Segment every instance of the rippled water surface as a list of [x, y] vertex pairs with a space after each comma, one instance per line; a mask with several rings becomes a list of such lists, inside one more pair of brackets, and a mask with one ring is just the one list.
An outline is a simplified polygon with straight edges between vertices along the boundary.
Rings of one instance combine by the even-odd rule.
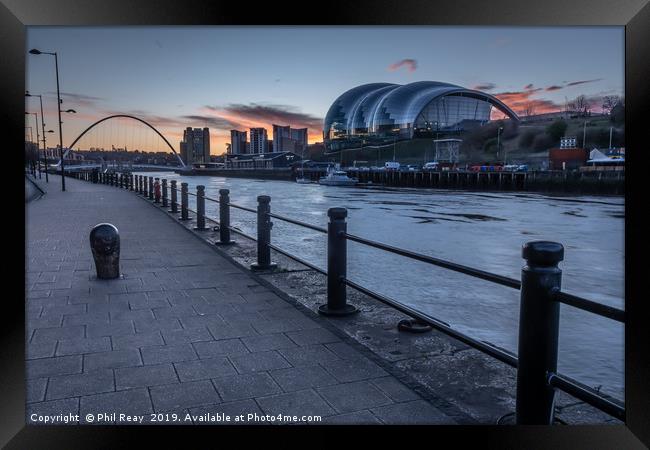
[[[332, 187], [288, 182], [215, 177], [184, 177], [169, 173], [146, 174], [187, 182], [192, 193], [199, 184], [206, 185], [206, 196], [218, 198], [218, 188], [229, 188], [232, 203], [255, 208], [257, 195], [270, 195], [272, 212], [326, 227], [328, 207], [348, 208], [348, 232], [364, 237], [518, 279], [522, 265], [521, 245], [530, 240], [550, 240], [562, 243], [565, 248], [565, 259], [561, 265], [563, 272], [562, 290], [609, 305], [624, 309], [624, 197], [583, 196], [577, 197], [525, 193], [466, 192], [428, 189]], [[520, 292], [350, 242], [348, 246], [348, 277], [362, 285], [428, 313], [475, 337], [516, 352]], [[624, 326], [562, 304], [561, 311], [559, 372], [623, 399]], [[272, 240], [275, 244], [321, 267], [326, 268], [326, 235], [274, 219]], [[231, 225], [255, 236], [255, 214], [231, 209]], [[207, 201], [206, 215], [218, 218], [218, 204]], [[190, 195], [190, 206], [193, 210], [194, 197]]]

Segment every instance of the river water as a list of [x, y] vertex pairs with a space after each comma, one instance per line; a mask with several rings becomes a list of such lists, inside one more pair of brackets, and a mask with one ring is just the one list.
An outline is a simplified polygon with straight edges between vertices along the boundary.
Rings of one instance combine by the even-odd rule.
[[[619, 308], [624, 308], [624, 198], [604, 196], [564, 196], [533, 193], [507, 193], [398, 188], [331, 187], [314, 184], [303, 185], [291, 182], [217, 177], [185, 177], [168, 173], [141, 173], [147, 175], [187, 182], [192, 193], [197, 185], [205, 185], [207, 197], [218, 198], [218, 189], [229, 188], [232, 203], [255, 208], [257, 195], [270, 195], [273, 212], [323, 227], [327, 225], [327, 208], [344, 207], [348, 209], [348, 232], [388, 244], [518, 279], [523, 265], [521, 246], [529, 240], [550, 240], [562, 243], [565, 248], [562, 287], [563, 291]], [[348, 278], [371, 289], [429, 314], [476, 338], [487, 341], [516, 353], [519, 310], [519, 291], [350, 242], [348, 246]], [[559, 372], [621, 399], [624, 395], [624, 325], [568, 306], [561, 305]], [[326, 235], [273, 219], [272, 243], [321, 267], [326, 269]], [[231, 225], [250, 235], [256, 235], [256, 216], [251, 213], [231, 208]], [[206, 201], [206, 215], [218, 219], [218, 204]], [[195, 197], [190, 196], [190, 208], [194, 209]]]

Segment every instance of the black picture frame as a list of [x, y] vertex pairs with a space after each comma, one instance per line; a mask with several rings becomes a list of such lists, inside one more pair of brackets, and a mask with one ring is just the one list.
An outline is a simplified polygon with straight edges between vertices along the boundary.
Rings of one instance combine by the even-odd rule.
[[[432, 445], [442, 435], [453, 439], [456, 445], [470, 442], [489, 448], [642, 448], [650, 445], [650, 396], [648, 392], [650, 377], [647, 324], [650, 318], [643, 293], [646, 264], [641, 258], [642, 243], [647, 241], [643, 218], [642, 168], [644, 168], [645, 104], [650, 98], [648, 63], [650, 59], [650, 6], [647, 0], [591, 0], [528, 2], [512, 0], [492, 0], [488, 2], [456, 1], [381, 0], [333, 1], [292, 6], [270, 2], [253, 7], [236, 2], [197, 0], [111, 0], [2, 0], [0, 7], [0, 59], [2, 87], [0, 98], [3, 122], [7, 127], [4, 141], [6, 176], [2, 178], [10, 192], [5, 197], [5, 221], [13, 228], [3, 239], [17, 242], [24, 237], [24, 203], [17, 191], [22, 182], [21, 153], [25, 98], [26, 26], [37, 25], [103, 26], [116, 25], [423, 25], [573, 26], [625, 25], [625, 50], [626, 146], [628, 150], [626, 169], [625, 266], [626, 317], [625, 342], [625, 380], [626, 426], [515, 427], [495, 426], [417, 428], [419, 439], [403, 429], [398, 435], [408, 440], [408, 445]], [[184, 434], [175, 428], [173, 438], [168, 427], [50, 427], [25, 425], [24, 336], [24, 278], [25, 247], [18, 246], [9, 253], [5, 247], [5, 265], [18, 273], [5, 279], [0, 373], [2, 377], [0, 399], [0, 443], [8, 448], [28, 448], [115, 447], [143, 434], [173, 439]], [[222, 433], [209, 427], [200, 431], [216, 445], [227, 445]], [[332, 428], [309, 428], [310, 436], [330, 434]], [[195, 436], [201, 427], [183, 427]], [[372, 433], [380, 435], [395, 428], [385, 427]], [[7, 282], [17, 289], [9, 294]]]

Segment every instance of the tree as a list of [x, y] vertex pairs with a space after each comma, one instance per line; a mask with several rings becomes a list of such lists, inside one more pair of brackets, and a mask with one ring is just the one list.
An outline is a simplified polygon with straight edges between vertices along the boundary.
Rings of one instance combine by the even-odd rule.
[[621, 125], [625, 123], [625, 108], [624, 101], [621, 100], [613, 107], [610, 113], [610, 121], [617, 125]]
[[523, 111], [523, 115], [526, 117], [529, 117], [534, 115], [535, 113], [535, 107], [533, 103], [532, 102], [528, 102], [525, 106]]
[[553, 122], [553, 123], [546, 127], [546, 132], [553, 142], [558, 142], [564, 135], [568, 126], [566, 122], [562, 119], [560, 119]]
[[569, 101], [569, 106], [573, 111], [578, 112], [579, 115], [585, 117], [590, 113], [591, 107], [587, 98], [585, 95], [580, 95], [570, 102]]
[[611, 111], [616, 107], [620, 100], [619, 96], [613, 95], [611, 96], [604, 96], [603, 99], [602, 110], [607, 114], [611, 114]]

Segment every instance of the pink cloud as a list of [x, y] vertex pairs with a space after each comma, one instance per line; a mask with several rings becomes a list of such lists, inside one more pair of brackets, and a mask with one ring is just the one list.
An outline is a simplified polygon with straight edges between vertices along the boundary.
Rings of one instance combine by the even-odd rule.
[[388, 70], [391, 71], [395, 71], [402, 67], [404, 67], [410, 72], [414, 72], [417, 68], [417, 61], [414, 59], [403, 59], [388, 66]]

